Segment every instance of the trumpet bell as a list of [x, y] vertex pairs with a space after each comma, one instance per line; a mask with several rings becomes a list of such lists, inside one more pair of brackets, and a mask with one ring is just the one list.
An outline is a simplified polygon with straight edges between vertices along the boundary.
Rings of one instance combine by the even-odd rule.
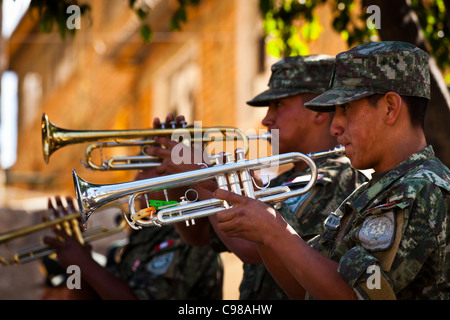
[[54, 126], [48, 121], [48, 116], [44, 113], [42, 117], [41, 125], [42, 141], [42, 147], [44, 160], [46, 164], [48, 164], [50, 156], [55, 150], [55, 145], [53, 144], [52, 135], [53, 130]]
[[[87, 225], [87, 221], [92, 213], [99, 208], [107, 203], [101, 202], [101, 194], [96, 194], [96, 190], [99, 185], [94, 184], [86, 181], [81, 178], [77, 175], [75, 170], [72, 171], [75, 188], [76, 195], [78, 206], [80, 213], [80, 218], [81, 222], [85, 229]], [[93, 201], [93, 194], [96, 195], [95, 201]], [[110, 202], [113, 200], [109, 197]]]
[[80, 216], [81, 222], [84, 227], [86, 227], [87, 223], [87, 219], [88, 219], [90, 215], [90, 211], [85, 209], [84, 203], [89, 198], [83, 199], [82, 195], [83, 195], [82, 189], [83, 190], [84, 190], [88, 189], [91, 184], [77, 176], [77, 175], [74, 169], [72, 172], [75, 187], [76, 197], [78, 203], [78, 207], [80, 211]]

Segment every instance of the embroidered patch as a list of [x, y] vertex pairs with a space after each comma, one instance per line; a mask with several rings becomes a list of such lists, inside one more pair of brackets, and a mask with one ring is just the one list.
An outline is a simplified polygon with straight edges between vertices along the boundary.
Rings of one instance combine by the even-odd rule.
[[161, 255], [160, 255], [152, 259], [147, 265], [147, 270], [153, 274], [154, 275], [161, 275], [167, 272], [174, 258], [175, 254], [176, 253], [172, 251]]
[[[308, 197], [311, 193], [311, 191], [307, 193], [296, 197], [289, 198], [284, 201], [284, 204], [288, 206], [291, 213], [295, 215], [297, 211], [301, 205]], [[299, 176], [295, 178], [292, 180], [282, 183], [282, 186], [287, 186], [292, 189], [295, 188], [299, 188], [299, 187], [307, 184], [311, 179], [311, 175], [302, 175], [304, 176]], [[317, 179], [317, 181], [321, 180], [324, 176], [323, 174], [318, 174]], [[281, 206], [277, 207], [274, 208], [278, 210], [281, 209]]]
[[372, 251], [379, 251], [388, 249], [391, 245], [394, 237], [395, 227], [395, 219], [393, 211], [382, 214], [374, 215], [367, 217], [364, 221], [360, 231], [359, 230], [358, 237], [362, 246], [366, 249]]
[[311, 192], [308, 192], [308, 193], [295, 197], [290, 198], [286, 199], [284, 203], [289, 207], [290, 211], [294, 214], [296, 213], [298, 209], [305, 200], [307, 199]]

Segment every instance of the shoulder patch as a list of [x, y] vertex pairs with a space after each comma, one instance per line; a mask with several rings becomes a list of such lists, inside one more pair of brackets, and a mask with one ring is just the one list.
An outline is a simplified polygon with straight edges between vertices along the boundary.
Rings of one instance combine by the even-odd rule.
[[147, 270], [152, 274], [156, 276], [166, 273], [172, 263], [173, 260], [176, 252], [170, 251], [166, 253], [165, 254], [154, 257], [147, 265]]
[[284, 202], [289, 208], [290, 212], [294, 215], [295, 215], [298, 209], [301, 205], [308, 197], [310, 195], [311, 191], [307, 193], [296, 197], [286, 199]]
[[385, 250], [391, 247], [394, 238], [395, 228], [395, 221], [394, 212], [390, 211], [382, 214], [372, 215], [368, 216], [364, 221], [360, 230], [358, 234], [358, 238], [365, 249], [371, 251], [380, 251]]

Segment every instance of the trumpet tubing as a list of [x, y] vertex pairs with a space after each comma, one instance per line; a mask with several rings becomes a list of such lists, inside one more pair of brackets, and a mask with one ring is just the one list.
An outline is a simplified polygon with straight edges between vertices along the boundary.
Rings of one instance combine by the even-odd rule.
[[69, 221], [73, 219], [79, 218], [80, 213], [73, 213], [62, 217], [58, 218], [27, 227], [7, 232], [0, 235], [0, 244], [1, 244], [14, 239], [39, 231], [59, 225], [66, 221]]
[[[232, 185], [229, 190], [269, 203], [279, 202], [291, 197], [306, 193], [315, 185], [317, 177], [317, 169], [313, 159], [335, 155], [345, 155], [345, 147], [338, 147], [332, 150], [305, 155], [297, 152], [256, 159], [246, 160], [243, 150], [238, 150], [236, 162], [232, 162], [228, 158], [226, 163], [222, 163], [218, 157], [216, 166], [164, 176], [116, 184], [100, 185], [88, 182], [78, 177], [75, 170], [73, 170], [73, 179], [78, 203], [81, 213], [82, 222], [85, 226], [92, 213], [102, 206], [119, 199], [130, 196], [129, 207], [130, 216], [135, 214], [134, 201], [136, 195], [187, 186], [208, 180], [215, 179], [219, 188], [228, 189], [228, 184]], [[272, 166], [292, 163], [303, 161], [311, 168], [311, 178], [305, 187], [292, 190], [289, 186], [284, 186], [255, 191], [250, 178], [249, 170], [258, 170]], [[219, 199], [210, 199], [203, 201], [195, 202], [183, 201], [177, 205], [162, 209], [158, 212], [157, 217], [153, 217], [147, 221], [127, 219], [132, 227], [159, 225], [191, 220], [213, 214], [231, 205]], [[242, 190], [239, 184], [239, 178], [243, 184]]]
[[[80, 212], [76, 212], [70, 214], [27, 227], [14, 230], [1, 234], [0, 235], [0, 245], [4, 243], [5, 247], [9, 241], [29, 235], [52, 227], [63, 228], [70, 235], [76, 237], [79, 242], [83, 244], [95, 240], [104, 238], [117, 233], [124, 229], [127, 224], [125, 220], [118, 226], [114, 228], [108, 229], [104, 227], [99, 227], [82, 232], [79, 227]], [[20, 250], [15, 254], [11, 254], [8, 248], [9, 257], [4, 257], [0, 256], [0, 264], [6, 265], [26, 263], [41, 258], [48, 256], [56, 252], [45, 244], [39, 244], [26, 249]]]
[[[13, 258], [13, 262], [17, 264], [22, 264], [54, 254], [56, 251], [45, 244], [40, 244], [27, 249], [21, 250], [16, 253]], [[83, 240], [78, 239], [81, 243], [85, 243], [90, 242], [110, 236], [116, 234], [124, 229], [126, 225], [126, 221], [123, 220], [121, 224], [114, 228], [108, 229], [104, 227], [97, 227], [90, 230], [85, 231], [80, 234]], [[78, 221], [75, 222], [78, 223]]]
[[[249, 139], [241, 129], [230, 127], [195, 127], [152, 129], [120, 130], [94, 130], [88, 131], [63, 129], [56, 126], [48, 120], [47, 114], [43, 113], [41, 124], [42, 138], [42, 146], [44, 161], [48, 163], [51, 155], [56, 151], [65, 146], [80, 143], [93, 142], [85, 151], [86, 164], [90, 169], [103, 171], [109, 170], [145, 169], [160, 165], [160, 160], [154, 157], [147, 155], [129, 156], [112, 158], [104, 161], [99, 165], [92, 161], [92, 151], [98, 149], [116, 147], [146, 146], [155, 144], [154, 137], [161, 136], [170, 136], [178, 139], [182, 138], [184, 143], [191, 145], [197, 143], [205, 144], [212, 143], [232, 141], [242, 141], [244, 151], [247, 153], [249, 146]], [[263, 139], [270, 140], [269, 135], [264, 135]], [[215, 137], [215, 135], [220, 137], [220, 139]], [[256, 139], [255, 135], [252, 139]]]

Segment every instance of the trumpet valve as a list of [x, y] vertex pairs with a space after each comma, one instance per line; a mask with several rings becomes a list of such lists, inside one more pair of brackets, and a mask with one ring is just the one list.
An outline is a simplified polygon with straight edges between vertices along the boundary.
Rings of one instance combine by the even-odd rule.
[[216, 165], [220, 165], [224, 164], [223, 157], [223, 155], [221, 154], [213, 154], [209, 157], [212, 159], [215, 164]]
[[[251, 198], [255, 198], [254, 188], [253, 187], [252, 183], [252, 179], [248, 169], [244, 169], [240, 171], [240, 176], [242, 183], [245, 195]], [[236, 151], [236, 162], [240, 162], [245, 161], [245, 152], [242, 148], [238, 148]]]
[[[228, 189], [227, 180], [225, 175], [223, 174], [219, 174], [215, 176], [215, 178], [219, 189], [229, 190]], [[220, 154], [215, 154], [211, 156], [211, 157], [217, 165], [222, 165], [224, 164], [223, 160], [223, 156]]]

